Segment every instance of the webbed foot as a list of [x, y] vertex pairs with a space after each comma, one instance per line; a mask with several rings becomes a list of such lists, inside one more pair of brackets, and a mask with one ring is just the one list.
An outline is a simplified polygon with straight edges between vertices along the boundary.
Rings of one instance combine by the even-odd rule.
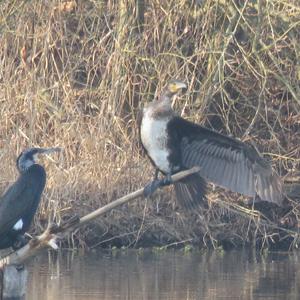
[[154, 180], [149, 183], [144, 187], [144, 191], [143, 192], [145, 197], [148, 197], [152, 195], [156, 190], [162, 186], [162, 180], [157, 179], [155, 180]]
[[171, 177], [171, 175], [167, 175], [162, 179], [156, 179], [151, 182], [145, 186], [144, 191], [144, 195], [145, 197], [149, 197], [151, 195], [159, 188], [163, 186], [165, 186], [169, 185], [173, 183], [173, 181]]
[[162, 181], [161, 184], [161, 186], [167, 186], [175, 182], [172, 180], [171, 174], [167, 174], [161, 181]]

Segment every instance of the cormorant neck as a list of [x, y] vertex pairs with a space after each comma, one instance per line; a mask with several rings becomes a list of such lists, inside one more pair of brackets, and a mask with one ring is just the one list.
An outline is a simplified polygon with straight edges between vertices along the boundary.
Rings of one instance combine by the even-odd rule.
[[173, 93], [167, 89], [165, 89], [159, 98], [158, 101], [169, 102], [171, 106], [171, 101], [173, 97], [176, 94], [174, 93]]
[[156, 118], [167, 117], [174, 114], [174, 112], [172, 108], [172, 97], [176, 94], [170, 92], [166, 89], [159, 97], [151, 102], [146, 108], [147, 113]]
[[174, 93], [171, 93], [166, 89], [155, 102], [155, 107], [160, 108], [158, 109], [166, 111], [164, 110], [172, 111], [172, 99], [174, 95]]

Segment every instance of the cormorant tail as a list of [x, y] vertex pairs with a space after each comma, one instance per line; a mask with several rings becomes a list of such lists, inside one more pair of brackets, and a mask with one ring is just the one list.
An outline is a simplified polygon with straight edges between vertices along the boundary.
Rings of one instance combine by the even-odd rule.
[[205, 198], [206, 188], [206, 183], [204, 179], [198, 174], [192, 174], [179, 181], [174, 184], [176, 196], [178, 202], [183, 208], [188, 209], [196, 209], [200, 207], [204, 208], [208, 205]]

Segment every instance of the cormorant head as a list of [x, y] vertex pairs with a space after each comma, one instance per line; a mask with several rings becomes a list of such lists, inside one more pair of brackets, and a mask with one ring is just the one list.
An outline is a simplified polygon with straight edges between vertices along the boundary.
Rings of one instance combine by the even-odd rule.
[[165, 89], [165, 96], [169, 97], [170, 98], [175, 95], [180, 91], [187, 88], [187, 85], [183, 82], [179, 80], [173, 79], [175, 80], [171, 80], [167, 85]]
[[37, 162], [38, 155], [41, 154], [48, 154], [53, 152], [57, 152], [61, 151], [61, 148], [57, 148], [56, 147], [52, 148], [29, 148], [23, 151], [18, 157], [16, 162], [17, 168], [18, 169], [20, 173], [22, 173]]

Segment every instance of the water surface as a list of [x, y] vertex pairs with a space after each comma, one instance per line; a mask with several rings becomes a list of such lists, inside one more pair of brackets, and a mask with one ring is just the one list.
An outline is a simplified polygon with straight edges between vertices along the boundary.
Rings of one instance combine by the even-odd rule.
[[83, 256], [66, 254], [60, 254], [56, 257], [44, 255], [37, 258], [30, 264], [27, 300], [76, 300], [80, 299], [85, 300], [103, 299], [107, 300], [122, 299], [177, 300], [190, 299], [265, 299], [279, 300], [286, 299], [300, 299], [300, 253], [270, 253], [263, 255], [240, 251], [195, 253], [191, 252], [186, 254], [179, 251], [169, 251], [162, 253], [127, 251], [126, 252], [98, 253], [88, 253]]

